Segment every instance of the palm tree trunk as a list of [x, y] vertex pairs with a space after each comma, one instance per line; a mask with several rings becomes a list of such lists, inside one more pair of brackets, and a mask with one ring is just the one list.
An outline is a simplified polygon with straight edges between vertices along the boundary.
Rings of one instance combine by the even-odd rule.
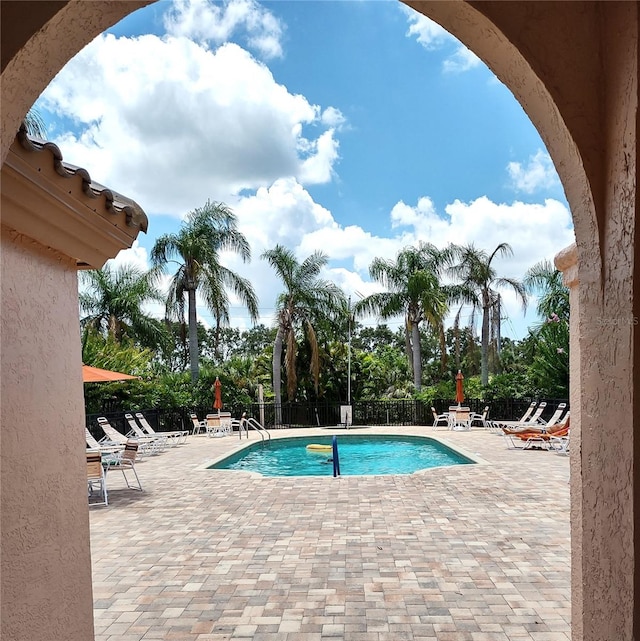
[[411, 327], [412, 347], [413, 372], [414, 374], [414, 384], [416, 391], [421, 391], [421, 377], [422, 373], [421, 358], [420, 341], [419, 324], [414, 322]]
[[188, 290], [188, 315], [189, 337], [189, 346], [190, 366], [191, 378], [192, 382], [196, 382], [199, 376], [198, 349], [197, 321], [196, 310], [196, 294], [195, 290]]
[[273, 380], [275, 419], [275, 425], [282, 425], [281, 389], [281, 376], [282, 356], [284, 333], [282, 324], [279, 324], [274, 344], [272, 364]]
[[448, 360], [447, 355], [446, 336], [445, 334], [444, 325], [440, 324], [439, 329], [438, 327], [441, 353], [441, 374], [443, 374], [446, 370]]
[[488, 383], [488, 354], [489, 332], [490, 297], [487, 292], [483, 292], [483, 311], [482, 320], [481, 343], [481, 384], [485, 387]]

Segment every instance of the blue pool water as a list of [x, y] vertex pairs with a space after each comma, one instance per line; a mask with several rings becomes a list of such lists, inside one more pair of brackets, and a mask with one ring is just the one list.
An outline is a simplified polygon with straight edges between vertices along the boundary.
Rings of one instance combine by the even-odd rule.
[[[411, 436], [361, 435], [337, 436], [341, 475], [374, 475], [409, 474], [421, 469], [473, 463], [473, 461], [436, 441], [430, 438]], [[257, 443], [210, 466], [209, 469], [233, 469], [257, 472], [265, 476], [333, 476], [332, 451], [310, 451], [306, 446], [312, 444], [331, 445], [332, 436], [276, 438], [267, 443]]]

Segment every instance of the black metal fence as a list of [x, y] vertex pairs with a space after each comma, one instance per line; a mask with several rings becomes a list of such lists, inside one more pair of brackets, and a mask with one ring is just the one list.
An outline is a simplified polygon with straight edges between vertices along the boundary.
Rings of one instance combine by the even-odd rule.
[[[431, 425], [433, 421], [431, 406], [439, 415], [455, 403], [448, 399], [437, 399], [431, 404], [415, 400], [357, 401], [352, 404], [352, 422], [354, 426], [375, 425]], [[341, 405], [333, 403], [285, 403], [281, 405], [282, 427], [323, 427], [341, 424]], [[216, 411], [211, 408], [194, 408], [162, 409], [148, 409], [141, 411], [156, 431], [170, 431], [180, 429], [192, 429], [190, 413], [195, 412], [201, 420], [206, 414]], [[487, 402], [470, 398], [464, 405], [480, 415], [488, 405], [490, 420], [517, 420], [523, 415], [533, 399], [503, 399]], [[276, 408], [273, 403], [260, 405], [256, 403], [245, 406], [236, 406], [228, 408], [237, 419], [245, 412], [269, 428], [275, 427]], [[95, 420], [100, 416], [106, 417], [114, 427], [125, 435], [129, 430], [122, 410], [86, 415], [86, 425], [97, 439], [104, 437]], [[547, 404], [541, 418], [548, 418], [557, 408], [560, 403], [568, 403], [567, 399], [544, 399]]]

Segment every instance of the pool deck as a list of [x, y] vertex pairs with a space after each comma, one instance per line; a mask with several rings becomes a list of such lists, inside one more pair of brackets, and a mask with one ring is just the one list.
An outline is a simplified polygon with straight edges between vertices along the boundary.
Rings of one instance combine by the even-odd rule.
[[[439, 468], [407, 476], [267, 478], [243, 472], [205, 469], [206, 465], [239, 447], [238, 434], [221, 438], [190, 437], [188, 443], [136, 464], [145, 492], [128, 490], [119, 471], [108, 473], [109, 506], [90, 508], [96, 641], [437, 641], [570, 641], [570, 610], [569, 458], [545, 451], [507, 449], [505, 439], [480, 429], [462, 433], [421, 427], [378, 427], [348, 430], [354, 434], [412, 434], [432, 436], [483, 460], [479, 465]], [[272, 437], [334, 433], [345, 434], [345, 430], [271, 430]], [[261, 440], [255, 432], [249, 440]]]

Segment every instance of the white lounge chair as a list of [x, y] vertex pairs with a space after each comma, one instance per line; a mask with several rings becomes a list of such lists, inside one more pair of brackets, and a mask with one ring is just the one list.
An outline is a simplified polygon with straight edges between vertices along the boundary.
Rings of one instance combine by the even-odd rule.
[[537, 424], [544, 423], [540, 419], [541, 414], [543, 413], [546, 407], [546, 402], [541, 402], [531, 416], [525, 420], [515, 421], [494, 421], [493, 423], [501, 429], [505, 427], [512, 428], [527, 428]]
[[98, 442], [86, 426], [85, 428], [86, 445], [88, 449], [101, 452], [101, 454], [112, 454], [120, 452], [124, 449], [124, 444], [116, 444], [110, 445], [108, 441], [102, 443]]
[[141, 412], [136, 412], [135, 416], [142, 428], [148, 435], [163, 438], [163, 437], [168, 439], [170, 444], [174, 446], [185, 442], [189, 434], [189, 430], [177, 430], [164, 432], [156, 432], [145, 417]]
[[[99, 441], [100, 444], [119, 445], [125, 446], [130, 439], [110, 425], [109, 421], [104, 417], [99, 417], [97, 421], [105, 435], [105, 437]], [[157, 445], [155, 441], [151, 439], [138, 439], [139, 447], [138, 451], [140, 455], [147, 454], [157, 454]]]
[[168, 439], [166, 436], [152, 435], [145, 433], [136, 421], [132, 414], [126, 413], [124, 416], [131, 430], [125, 435], [128, 437], [144, 441], [149, 441], [155, 443], [158, 451], [162, 452], [168, 446]]

